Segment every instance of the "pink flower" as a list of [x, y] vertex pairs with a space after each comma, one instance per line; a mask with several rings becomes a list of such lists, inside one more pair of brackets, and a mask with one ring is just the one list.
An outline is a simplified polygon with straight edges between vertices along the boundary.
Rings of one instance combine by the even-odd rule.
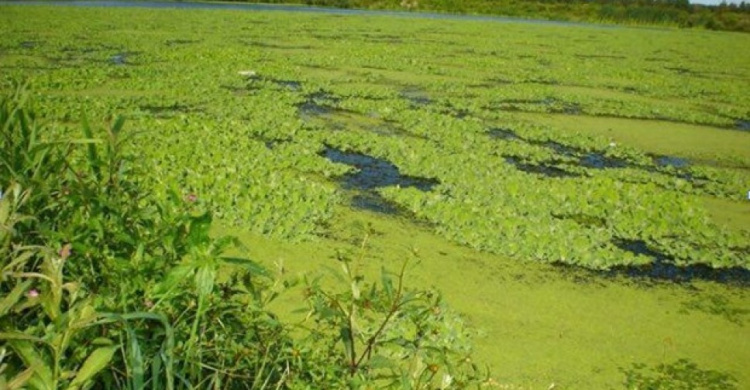
[[186, 196], [186, 201], [192, 203], [196, 202], [198, 198], [196, 194], [192, 193]]
[[33, 299], [38, 297], [39, 296], [39, 292], [35, 289], [32, 289], [27, 292], [27, 296], [29, 299]]

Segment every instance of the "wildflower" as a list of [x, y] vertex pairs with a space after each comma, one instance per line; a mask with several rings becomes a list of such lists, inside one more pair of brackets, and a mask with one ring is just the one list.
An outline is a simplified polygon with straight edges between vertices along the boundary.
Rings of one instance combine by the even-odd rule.
[[197, 195], [193, 193], [186, 195], [186, 201], [193, 203], [197, 201], [198, 199]]
[[27, 297], [30, 299], [38, 298], [39, 294], [38, 290], [34, 289], [32, 289], [27, 292]]

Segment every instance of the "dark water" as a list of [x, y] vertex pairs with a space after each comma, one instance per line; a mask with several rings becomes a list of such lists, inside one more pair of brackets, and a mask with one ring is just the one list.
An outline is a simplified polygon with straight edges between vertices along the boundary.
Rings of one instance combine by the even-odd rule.
[[[578, 163], [563, 162], [553, 159], [547, 162], [530, 164], [517, 157], [509, 156], [505, 157], [506, 162], [513, 165], [521, 171], [543, 175], [549, 177], [570, 177], [581, 176], [563, 169], [567, 165], [575, 165], [586, 168], [599, 170], [604, 169], [632, 168], [639, 169], [654, 173], [670, 175], [677, 178], [685, 179], [696, 185], [706, 184], [707, 178], [693, 175], [689, 170], [690, 164], [689, 160], [680, 157], [664, 155], [649, 155], [653, 162], [654, 166], [640, 165], [626, 159], [607, 155], [606, 151], [587, 151], [577, 147], [564, 144], [555, 141], [535, 140], [525, 139], [512, 130], [505, 128], [490, 128], [487, 133], [490, 138], [504, 140], [515, 140], [546, 148], [563, 157], [576, 159]], [[657, 168], [674, 168], [670, 170], [659, 169]]]
[[432, 101], [427, 94], [423, 91], [419, 89], [415, 88], [409, 88], [401, 91], [401, 97], [409, 101], [413, 107], [421, 107], [426, 106], [432, 103]]
[[110, 59], [111, 63], [115, 65], [124, 65], [127, 63], [126, 59], [128, 54], [122, 53], [114, 55]]
[[521, 171], [528, 173], [540, 175], [552, 178], [579, 177], [580, 175], [557, 167], [541, 164], [531, 164], [523, 162], [517, 158], [513, 157], [505, 157], [505, 161]]
[[688, 160], [683, 158], [663, 155], [657, 156], [652, 156], [654, 163], [658, 166], [667, 167], [682, 168], [687, 168], [690, 164]]
[[306, 95], [306, 101], [297, 106], [300, 117], [304, 120], [308, 120], [314, 117], [330, 114], [336, 111], [335, 106], [340, 100], [340, 98], [334, 95], [324, 91], [319, 91]]
[[616, 266], [609, 273], [620, 274], [639, 279], [665, 280], [675, 282], [689, 282], [693, 280], [705, 280], [736, 285], [750, 286], [750, 270], [738, 267], [731, 268], [717, 269], [704, 265], [679, 266], [674, 263], [674, 259], [652, 248], [643, 240], [614, 239], [613, 244], [622, 250], [654, 259], [651, 264], [640, 266]]
[[358, 153], [352, 152], [345, 152], [335, 148], [327, 147], [322, 154], [325, 157], [331, 161], [352, 166], [359, 170], [354, 173], [348, 174], [343, 177], [343, 185], [346, 189], [369, 190], [381, 187], [393, 186], [408, 187], [414, 187], [423, 191], [429, 191], [436, 185], [440, 183], [435, 179], [407, 176], [401, 174], [396, 166], [387, 160]]
[[596, 169], [619, 168], [623, 168], [631, 165], [625, 160], [617, 158], [605, 156], [604, 154], [595, 152], [591, 152], [581, 157], [579, 161], [579, 165], [589, 168]]
[[396, 166], [387, 160], [354, 152], [347, 152], [331, 147], [327, 147], [321, 154], [331, 161], [348, 165], [358, 168], [356, 172], [344, 175], [340, 179], [343, 188], [357, 192], [352, 201], [352, 207], [388, 214], [398, 214], [400, 211], [399, 207], [381, 197], [374, 189], [390, 186], [413, 187], [423, 191], [429, 191], [436, 185], [440, 184], [437, 179], [408, 176], [401, 174]]
[[496, 139], [513, 140], [521, 140], [521, 138], [513, 131], [509, 129], [503, 128], [493, 128], [488, 131], [489, 136]]

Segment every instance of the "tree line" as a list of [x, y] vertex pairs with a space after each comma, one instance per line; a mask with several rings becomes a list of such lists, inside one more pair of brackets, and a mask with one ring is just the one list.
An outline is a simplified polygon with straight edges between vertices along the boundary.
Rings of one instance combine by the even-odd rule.
[[500, 15], [527, 18], [582, 22], [660, 25], [666, 25], [684, 28], [701, 28], [705, 29], [750, 32], [750, 2], [732, 3], [725, 3], [715, 6], [692, 4], [687, 0], [490, 0], [264, 0], [258, 1], [246, 0], [250, 2], [279, 3], [288, 3], [347, 8], [379, 9], [442, 12], [450, 13]]

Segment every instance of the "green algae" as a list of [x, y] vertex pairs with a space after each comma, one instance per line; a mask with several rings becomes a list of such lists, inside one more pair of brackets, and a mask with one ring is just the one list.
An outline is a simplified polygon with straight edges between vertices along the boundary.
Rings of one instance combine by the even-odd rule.
[[[363, 268], [364, 274], [374, 277], [382, 266], [393, 270], [405, 259], [417, 253], [418, 261], [407, 272], [409, 284], [414, 287], [435, 288], [443, 292], [447, 302], [466, 317], [479, 334], [475, 338], [475, 360], [489, 365], [497, 382], [515, 389], [545, 389], [553, 384], [560, 389], [614, 389], [623, 387], [627, 373], [636, 363], [654, 367], [686, 359], [705, 370], [714, 370], [737, 380], [739, 384], [750, 383], [750, 377], [744, 368], [750, 357], [746, 326], [750, 318], [747, 289], [710, 282], [696, 282], [680, 285], [664, 282], [641, 284], [627, 278], [529, 262], [524, 263], [458, 246], [403, 218], [386, 217], [373, 213], [342, 209], [337, 211], [338, 222], [328, 238], [315, 242], [292, 244], [230, 229], [220, 229], [224, 233], [237, 233], [249, 249], [249, 256], [274, 269], [282, 263], [288, 277], [301, 274], [327, 274], [323, 267], [337, 268], [334, 258], [337, 251], [355, 250], [366, 226], [372, 231]], [[288, 318], [299, 318], [290, 311], [298, 307], [302, 291], [292, 289], [277, 303], [276, 310]], [[328, 274], [326, 281], [335, 285], [335, 278]]]

